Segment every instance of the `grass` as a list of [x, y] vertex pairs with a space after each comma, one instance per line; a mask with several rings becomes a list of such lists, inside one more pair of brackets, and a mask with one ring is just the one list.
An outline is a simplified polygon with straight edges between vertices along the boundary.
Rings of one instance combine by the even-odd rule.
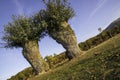
[[13, 76], [9, 79], [6, 80], [27, 80], [28, 77], [32, 77], [35, 76], [30, 74], [33, 74], [32, 68], [30, 67], [28, 68], [27, 68], [20, 72], [14, 76]]
[[42, 74], [38, 76], [29, 78], [29, 80], [120, 80], [120, 34], [119, 34], [114, 37], [108, 40], [97, 46], [96, 47], [89, 50], [82, 55], [78, 58], [74, 60], [70, 61], [67, 63], [61, 66], [49, 71], [49, 72]]
[[25, 71], [20, 72], [15, 76], [8, 80], [27, 80], [28, 77], [30, 78], [28, 80], [120, 80], [120, 34], [119, 34], [114, 37], [93, 48], [87, 51], [83, 54], [77, 58], [73, 60], [65, 62], [65, 63], [60, 66], [56, 67], [45, 73], [40, 75], [36, 76], [31, 75], [32, 69], [30, 68], [23, 70]]

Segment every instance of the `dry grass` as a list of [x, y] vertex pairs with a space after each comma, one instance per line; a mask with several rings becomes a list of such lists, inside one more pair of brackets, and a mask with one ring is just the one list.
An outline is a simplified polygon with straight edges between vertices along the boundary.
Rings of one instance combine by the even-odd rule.
[[[111, 59], [111, 64], [107, 64], [107, 65], [105, 64], [110, 62], [106, 59], [112, 57], [113, 57], [120, 54], [119, 53], [120, 51], [120, 34], [118, 34], [118, 35], [110, 39], [95, 47], [89, 50], [82, 55], [78, 58], [68, 62], [67, 63], [62, 65], [62, 66], [56, 68], [44, 74], [38, 75], [40, 76], [30, 78], [29, 80], [108, 80], [106, 79], [111, 80], [114, 78], [107, 79], [109, 78], [109, 75], [112, 76], [112, 73], [107, 74], [108, 77], [106, 78], [105, 74], [109, 72], [110, 70], [111, 72], [111, 69], [103, 68], [106, 67], [108, 65], [112, 65], [112, 71], [114, 71], [115, 67], [113, 66], [114, 64], [114, 60], [112, 60]], [[119, 61], [116, 63], [117, 67], [120, 67], [119, 65], [120, 61]], [[115, 80], [120, 80], [120, 77], [116, 77]], [[119, 58], [120, 56], [118, 56], [115, 60]], [[120, 74], [115, 74], [117, 75], [116, 76], [120, 75]], [[118, 73], [119, 73], [119, 69], [118, 68]]]

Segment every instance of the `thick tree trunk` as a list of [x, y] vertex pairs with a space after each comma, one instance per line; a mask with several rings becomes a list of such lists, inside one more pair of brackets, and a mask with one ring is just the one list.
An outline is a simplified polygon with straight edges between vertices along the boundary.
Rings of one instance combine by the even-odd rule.
[[56, 31], [51, 31], [50, 34], [51, 37], [56, 40], [56, 42], [60, 43], [66, 50], [66, 55], [68, 58], [70, 60], [74, 58], [79, 56], [82, 52], [79, 47], [77, 41], [77, 40], [73, 31], [70, 26], [69, 26], [67, 22], [62, 22], [64, 23], [61, 23], [62, 30]]
[[48, 66], [48, 65], [41, 56], [39, 52], [39, 48], [38, 43], [37, 41], [28, 41], [30, 42], [26, 42], [24, 45], [23, 50], [23, 55], [30, 64], [32, 67], [34, 71], [34, 72], [36, 75], [40, 73], [44, 72], [49, 69]]

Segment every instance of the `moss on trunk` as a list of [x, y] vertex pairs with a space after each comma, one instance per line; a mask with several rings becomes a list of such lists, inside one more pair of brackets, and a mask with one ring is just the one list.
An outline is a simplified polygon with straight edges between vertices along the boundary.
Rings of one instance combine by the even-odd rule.
[[25, 43], [23, 49], [23, 55], [25, 58], [31, 65], [36, 75], [40, 73], [44, 72], [49, 69], [48, 65], [41, 56], [39, 50], [38, 42], [36, 41], [29, 41]]

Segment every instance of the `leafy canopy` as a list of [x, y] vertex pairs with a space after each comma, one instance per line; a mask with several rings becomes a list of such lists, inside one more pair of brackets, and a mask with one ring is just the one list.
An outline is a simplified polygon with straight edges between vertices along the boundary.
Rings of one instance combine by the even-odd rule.
[[55, 32], [60, 30], [64, 28], [61, 27], [61, 22], [68, 22], [68, 20], [72, 18], [74, 16], [74, 12], [67, 0], [43, 0], [44, 4], [46, 5], [46, 9], [40, 10], [40, 12], [29, 18], [24, 16], [13, 16], [13, 22], [9, 22], [8, 24], [4, 26], [5, 28], [4, 27], [5, 35], [3, 36], [3, 40], [8, 44], [4, 47], [23, 47], [25, 42], [32, 40], [39, 40], [43, 37], [45, 36], [47, 31], [50, 32], [54, 32], [55, 30]]
[[13, 22], [9, 22], [8, 24], [4, 26], [5, 35], [3, 36], [3, 40], [8, 44], [4, 47], [11, 47], [9, 48], [17, 47], [15, 48], [19, 47], [23, 47], [25, 42], [32, 40], [37, 40], [37, 41], [41, 39], [41, 38], [45, 36], [44, 30], [45, 32], [45, 27], [43, 26], [44, 22], [43, 21], [39, 21], [39, 22], [38, 24], [38, 20], [37, 20], [33, 17], [29, 18], [24, 16], [13, 16]]
[[67, 0], [43, 0], [44, 4], [45, 4], [46, 8], [45, 10], [41, 10], [40, 12], [42, 16], [43, 19], [47, 22], [48, 26], [48, 30], [51, 31], [61, 30], [62, 29], [61, 26], [61, 22], [68, 22], [68, 20], [72, 18], [75, 14], [74, 15], [74, 11], [71, 7]]

